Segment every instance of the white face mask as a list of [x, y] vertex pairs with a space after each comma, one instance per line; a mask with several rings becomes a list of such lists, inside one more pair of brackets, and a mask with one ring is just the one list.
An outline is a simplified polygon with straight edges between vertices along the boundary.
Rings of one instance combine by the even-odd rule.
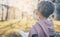
[[35, 14], [33, 14], [34, 19], [39, 20], [39, 16]]

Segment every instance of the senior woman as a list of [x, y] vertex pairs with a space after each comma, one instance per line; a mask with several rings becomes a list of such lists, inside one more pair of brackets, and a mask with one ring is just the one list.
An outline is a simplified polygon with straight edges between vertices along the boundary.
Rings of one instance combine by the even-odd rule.
[[54, 27], [52, 20], [48, 20], [48, 17], [53, 13], [55, 8], [54, 7], [54, 6], [51, 2], [47, 1], [41, 1], [38, 5], [37, 11], [39, 12], [36, 12], [37, 17], [36, 18], [38, 17], [39, 21], [34, 25], [33, 26], [30, 31], [28, 37], [54, 37], [55, 34]]

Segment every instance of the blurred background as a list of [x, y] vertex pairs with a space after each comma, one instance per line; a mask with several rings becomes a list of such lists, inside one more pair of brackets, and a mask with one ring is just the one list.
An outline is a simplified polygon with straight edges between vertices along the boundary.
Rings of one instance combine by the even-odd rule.
[[[53, 20], [54, 25], [56, 33], [56, 37], [60, 37], [60, 0], [0, 0], [0, 37], [11, 37], [12, 35], [19, 35], [17, 37], [27, 37], [28, 35], [28, 31], [29, 33], [30, 29], [35, 22], [37, 21], [34, 17], [34, 12], [35, 12], [37, 8], [37, 4], [41, 1], [48, 1], [52, 2], [55, 6], [55, 10], [54, 13], [48, 18], [52, 18]], [[15, 37], [17, 36], [13, 36]]]

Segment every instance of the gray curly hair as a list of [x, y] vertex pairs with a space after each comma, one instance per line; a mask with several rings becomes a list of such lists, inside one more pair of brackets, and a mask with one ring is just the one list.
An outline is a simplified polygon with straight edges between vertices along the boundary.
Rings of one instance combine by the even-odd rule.
[[48, 1], [42, 1], [39, 3], [38, 4], [37, 9], [39, 13], [40, 11], [42, 15], [47, 18], [53, 13], [55, 8], [53, 3], [52, 3]]

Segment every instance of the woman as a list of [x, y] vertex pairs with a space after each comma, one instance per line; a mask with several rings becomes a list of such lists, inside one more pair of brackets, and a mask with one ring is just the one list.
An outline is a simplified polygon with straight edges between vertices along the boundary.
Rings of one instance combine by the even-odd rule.
[[51, 2], [47, 1], [41, 1], [38, 5], [37, 11], [39, 12], [36, 12], [37, 17], [36, 18], [38, 17], [39, 21], [34, 25], [33, 26], [30, 31], [29, 34], [29, 36], [27, 37], [54, 37], [55, 32], [54, 29], [53, 23], [52, 20], [48, 20], [48, 18], [54, 11], [54, 6]]

